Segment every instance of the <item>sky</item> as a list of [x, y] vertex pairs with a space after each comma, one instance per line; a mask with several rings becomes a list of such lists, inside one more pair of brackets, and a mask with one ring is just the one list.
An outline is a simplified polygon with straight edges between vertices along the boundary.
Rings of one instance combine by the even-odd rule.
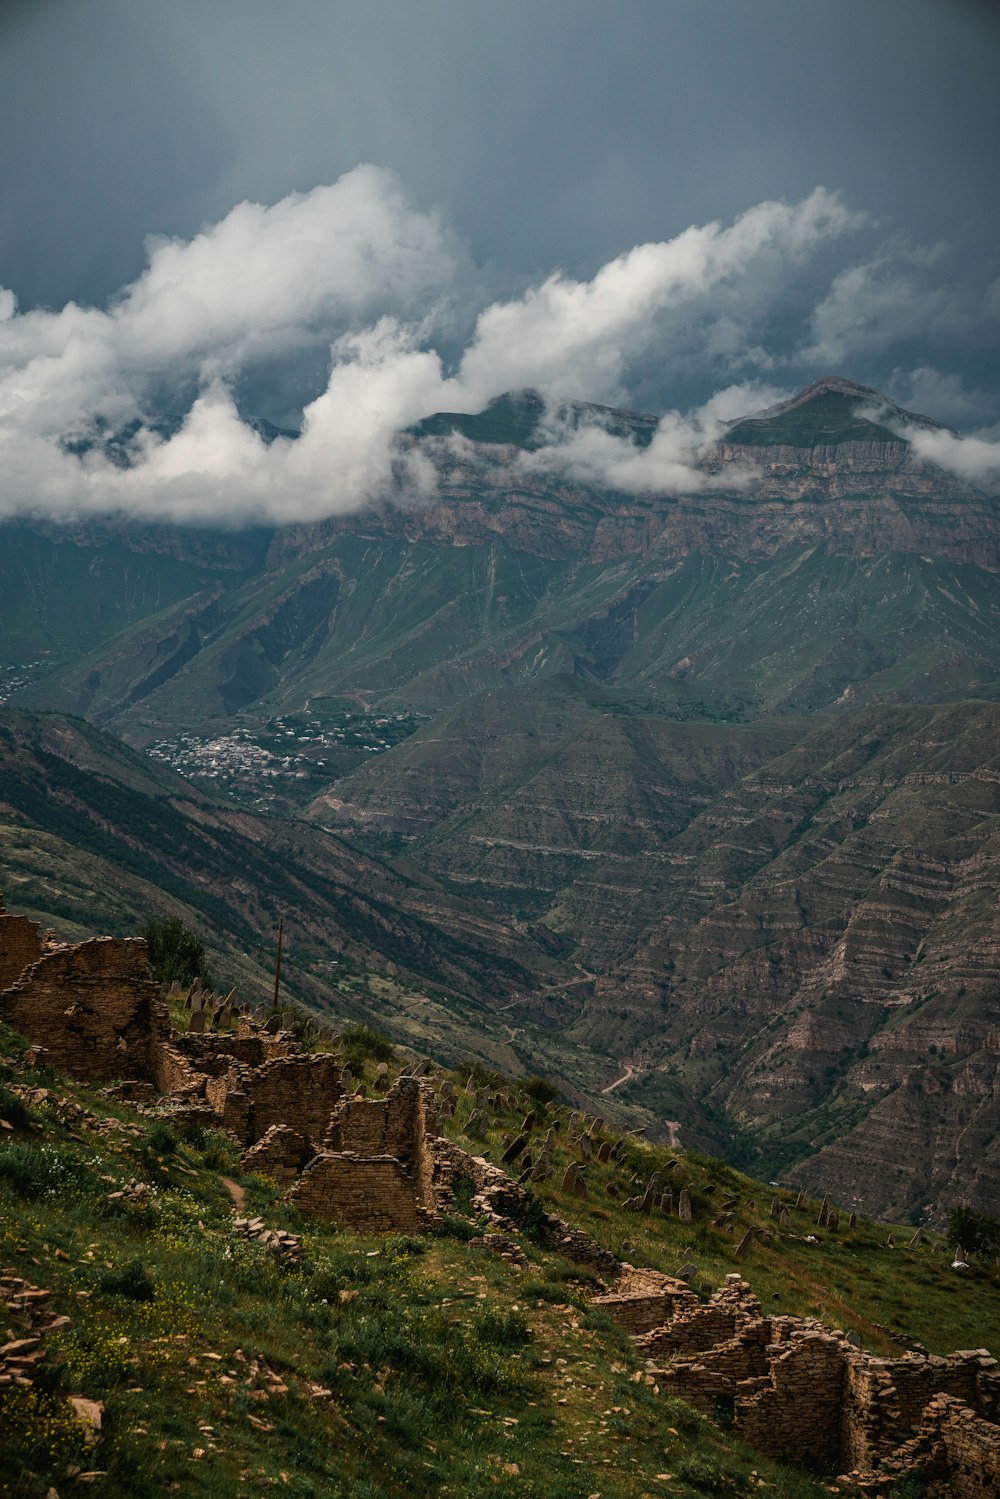
[[[353, 507], [393, 486], [417, 495], [433, 491], [434, 474], [395, 434], [433, 409], [476, 410], [503, 390], [533, 385], [549, 397], [624, 404], [664, 417], [645, 459], [605, 434], [554, 432], [543, 462], [577, 476], [670, 492], [706, 482], [697, 458], [725, 420], [762, 407], [826, 373], [843, 373], [957, 429], [933, 456], [977, 482], [1000, 476], [1000, 148], [1000, 6], [971, 0], [380, 0], [0, 0], [0, 514], [74, 515], [110, 509], [186, 518], [303, 520]], [[132, 434], [128, 467], [65, 446], [126, 427]], [[301, 439], [264, 446], [248, 417], [303, 429]], [[168, 436], [151, 423], [167, 413], [181, 429]]]

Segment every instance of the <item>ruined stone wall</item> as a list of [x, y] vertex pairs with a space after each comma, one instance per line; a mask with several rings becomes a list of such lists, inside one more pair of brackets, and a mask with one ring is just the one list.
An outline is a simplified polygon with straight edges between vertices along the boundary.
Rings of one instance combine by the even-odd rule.
[[392, 1156], [360, 1157], [351, 1154], [324, 1153], [313, 1159], [287, 1197], [304, 1215], [341, 1221], [362, 1232], [418, 1232], [428, 1227], [429, 1213], [418, 1203], [413, 1179], [399, 1160]]
[[858, 1353], [847, 1357], [841, 1426], [841, 1461], [844, 1468], [866, 1470], [873, 1468], [919, 1428], [925, 1410], [938, 1398], [956, 1399], [980, 1416], [995, 1418], [1000, 1380], [994, 1360], [984, 1350], [954, 1353], [946, 1358], [909, 1355], [892, 1361]]
[[369, 1156], [388, 1155], [410, 1164], [415, 1163], [420, 1142], [426, 1133], [428, 1108], [420, 1081], [402, 1076], [383, 1100], [351, 1098], [344, 1101], [330, 1120], [324, 1142], [329, 1150]]
[[947, 1396], [939, 1396], [927, 1414], [931, 1422], [937, 1422], [946, 1461], [947, 1473], [945, 1484], [931, 1492], [954, 1499], [994, 1499], [1000, 1491], [1000, 1427], [975, 1415], [970, 1409]]
[[274, 1058], [297, 1054], [298, 1048], [290, 1036], [284, 1033], [269, 1034], [258, 1028], [243, 1035], [231, 1032], [209, 1033], [184, 1032], [174, 1036], [172, 1045], [200, 1072], [216, 1076], [222, 1076], [236, 1063], [256, 1069]]
[[101, 937], [77, 945], [53, 947], [26, 970], [20, 980], [0, 994], [0, 1017], [31, 1040], [47, 1048], [51, 1064], [79, 1077], [97, 1080], [132, 1077], [161, 1084], [162, 1068], [161, 1052], [169, 1034], [167, 1011], [157, 983], [149, 977], [145, 943], [138, 939]]
[[[301, 1135], [318, 1141], [324, 1138], [332, 1113], [341, 1103], [340, 1065], [336, 1058], [328, 1054], [310, 1054], [298, 1056], [289, 1055], [274, 1058], [252, 1072], [241, 1072], [242, 1090], [249, 1100], [248, 1143], [255, 1143], [275, 1124], [286, 1124]], [[396, 1154], [390, 1150], [376, 1151], [370, 1154]]]
[[737, 1391], [742, 1387], [746, 1394], [767, 1382], [768, 1361], [763, 1340], [750, 1333], [741, 1333], [733, 1339], [687, 1358], [674, 1359], [669, 1365], [655, 1372], [663, 1394], [681, 1399], [711, 1417], [721, 1404], [731, 1414], [735, 1412]]
[[2, 900], [0, 900], [0, 992], [4, 991], [19, 980], [26, 968], [40, 959], [44, 951], [40, 928], [38, 924], [24, 917], [8, 915], [3, 912]]
[[611, 1294], [594, 1298], [592, 1304], [607, 1311], [621, 1327], [634, 1336], [649, 1334], [655, 1329], [663, 1329], [673, 1315], [675, 1309], [687, 1304], [698, 1304], [698, 1297], [686, 1287], [684, 1293], [680, 1293], [675, 1297], [666, 1297], [661, 1293]]
[[704, 1351], [734, 1338], [737, 1331], [737, 1316], [731, 1309], [712, 1305], [702, 1306], [698, 1304], [673, 1320], [669, 1326], [656, 1325], [639, 1339], [639, 1347], [646, 1357], [654, 1359], [671, 1357], [675, 1354]]
[[310, 1142], [288, 1126], [273, 1124], [259, 1141], [244, 1152], [241, 1162], [244, 1170], [250, 1172], [256, 1171], [273, 1178], [282, 1184], [290, 1185], [314, 1156], [315, 1152]]
[[820, 1332], [811, 1332], [783, 1348], [779, 1355], [769, 1361], [768, 1374], [755, 1381], [756, 1388], [742, 1389], [737, 1386], [733, 1432], [760, 1451], [780, 1460], [801, 1462], [808, 1461], [827, 1467], [840, 1463], [841, 1451], [840, 1424], [845, 1372], [844, 1345], [841, 1340]]
[[439, 1196], [447, 1192], [447, 1183], [466, 1175], [478, 1190], [472, 1207], [484, 1216], [493, 1228], [506, 1232], [520, 1228], [530, 1217], [536, 1234], [543, 1245], [595, 1270], [610, 1279], [617, 1279], [627, 1267], [613, 1254], [580, 1230], [572, 1228], [558, 1215], [541, 1212], [538, 1202], [526, 1189], [515, 1182], [500, 1168], [481, 1156], [473, 1157], [451, 1142], [440, 1137], [433, 1141], [432, 1149], [435, 1156]]
[[172, 1041], [163, 1046], [159, 1067], [160, 1071], [160, 1085], [163, 1091], [169, 1093], [183, 1093], [193, 1097], [204, 1097], [206, 1092], [206, 1079], [203, 1073], [194, 1066], [189, 1059], [178, 1050]]
[[644, 1284], [642, 1272], [626, 1271], [615, 1294], [593, 1299], [630, 1331], [642, 1328], [635, 1340], [663, 1393], [682, 1399], [711, 1416], [723, 1408], [731, 1415], [733, 1434], [774, 1459], [843, 1469], [845, 1482], [866, 1496], [886, 1495], [900, 1478], [919, 1470], [931, 1484], [927, 1494], [951, 1499], [982, 1499], [1000, 1492], [1000, 1367], [987, 1350], [960, 1351], [945, 1358], [912, 1353], [897, 1359], [876, 1358], [815, 1320], [766, 1316], [747, 1284], [733, 1274], [707, 1305], [680, 1303], [669, 1285], [660, 1296], [654, 1283]]

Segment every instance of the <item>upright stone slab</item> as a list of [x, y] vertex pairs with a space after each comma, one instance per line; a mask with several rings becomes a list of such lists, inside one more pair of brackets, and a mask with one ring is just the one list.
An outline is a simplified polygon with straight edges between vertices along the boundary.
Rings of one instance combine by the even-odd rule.
[[689, 1223], [692, 1221], [692, 1207], [689, 1193], [686, 1189], [682, 1189], [678, 1201], [678, 1218], [680, 1222]]

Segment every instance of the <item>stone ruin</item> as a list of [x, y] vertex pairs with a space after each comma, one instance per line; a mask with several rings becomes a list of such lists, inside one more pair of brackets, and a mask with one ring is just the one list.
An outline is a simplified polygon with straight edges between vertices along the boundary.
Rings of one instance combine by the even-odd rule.
[[902, 1478], [917, 1472], [928, 1481], [927, 1495], [950, 1499], [985, 1499], [1000, 1492], [1000, 1365], [986, 1350], [957, 1352], [943, 1358], [910, 1352], [899, 1358], [880, 1358], [860, 1350], [854, 1338], [811, 1319], [766, 1315], [748, 1284], [735, 1274], [705, 1305], [682, 1280], [627, 1266], [613, 1293], [595, 1298], [590, 1305], [604, 1308], [634, 1338], [655, 1388], [712, 1416], [723, 1415], [737, 1438], [774, 1459], [808, 1463], [829, 1472], [840, 1469], [842, 1482], [868, 1495], [887, 1494]]
[[431, 1085], [416, 1076], [400, 1076], [382, 1098], [363, 1098], [335, 1055], [302, 1052], [293, 1038], [238, 1008], [232, 994], [212, 1013], [234, 1029], [207, 1029], [204, 1014], [184, 1033], [171, 1031], [166, 1005], [148, 971], [145, 944], [139, 939], [98, 938], [76, 944], [56, 943], [31, 921], [6, 914], [0, 900], [0, 1019], [26, 1035], [54, 1066], [88, 1081], [115, 1082], [113, 1092], [166, 1119], [196, 1119], [230, 1132], [243, 1146], [243, 1166], [274, 1177], [303, 1214], [332, 1219], [360, 1231], [418, 1232], [450, 1205], [454, 1181], [465, 1177], [476, 1191], [472, 1203], [498, 1242], [523, 1227], [530, 1211], [534, 1235], [546, 1246], [593, 1267], [615, 1290], [593, 1299], [635, 1338], [655, 1387], [713, 1416], [723, 1412], [737, 1437], [774, 1458], [838, 1468], [862, 1494], [887, 1494], [900, 1478], [918, 1471], [929, 1481], [928, 1496], [980, 1499], [1000, 1492], [1000, 1369], [985, 1349], [935, 1358], [916, 1351], [892, 1360], [861, 1352], [855, 1338], [808, 1319], [766, 1315], [748, 1285], [736, 1274], [705, 1305], [683, 1280], [628, 1265], [553, 1214], [541, 1212], [524, 1181], [534, 1179], [534, 1168], [517, 1181], [483, 1157], [472, 1157], [439, 1134]]

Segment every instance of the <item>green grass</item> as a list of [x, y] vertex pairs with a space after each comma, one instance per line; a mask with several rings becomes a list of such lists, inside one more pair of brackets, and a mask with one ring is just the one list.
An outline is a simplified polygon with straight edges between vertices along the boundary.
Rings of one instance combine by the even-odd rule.
[[[474, 1227], [465, 1195], [435, 1235], [364, 1237], [298, 1218], [267, 1178], [242, 1174], [235, 1145], [219, 1133], [188, 1140], [154, 1122], [136, 1136], [61, 1121], [56, 1105], [33, 1107], [0, 1144], [0, 1162], [29, 1161], [30, 1169], [0, 1167], [0, 1265], [54, 1291], [55, 1306], [72, 1324], [51, 1336], [36, 1389], [0, 1394], [0, 1493], [7, 1499], [41, 1499], [74, 1465], [105, 1474], [88, 1487], [99, 1499], [179, 1493], [236, 1499], [273, 1484], [301, 1496], [513, 1495], [536, 1499], [631, 1499], [648, 1494], [745, 1493], [753, 1472], [777, 1495], [800, 1499], [825, 1493], [822, 1478], [765, 1461], [734, 1444], [727, 1430], [651, 1390], [630, 1340], [600, 1310], [588, 1310], [594, 1275], [525, 1239], [530, 1265], [524, 1270], [465, 1244]], [[996, 1273], [979, 1270], [957, 1282], [936, 1250], [886, 1251], [883, 1227], [866, 1224], [811, 1246], [786, 1236], [741, 1267], [768, 1306], [860, 1328], [867, 1347], [896, 1352], [874, 1323], [898, 1320], [935, 1350], [999, 1342], [1000, 1290]], [[741, 1191], [740, 1221], [766, 1221], [745, 1206], [751, 1191], [762, 1206], [765, 1191], [727, 1166], [630, 1142], [617, 1166], [587, 1168], [592, 1194], [584, 1204], [543, 1185], [538, 1198], [634, 1261], [670, 1269], [693, 1254], [703, 1294], [733, 1266], [733, 1242], [707, 1226], [713, 1193]], [[607, 1188], [677, 1160], [669, 1175], [694, 1193], [695, 1222], [625, 1215]], [[305, 1235], [306, 1261], [293, 1267], [231, 1233], [232, 1208], [222, 1173], [246, 1188], [248, 1210]], [[88, 1450], [61, 1402], [65, 1391], [103, 1401], [106, 1415], [99, 1442]], [[511, 1082], [511, 1112], [469, 1144], [497, 1158], [504, 1134], [527, 1110], [531, 1095]], [[156, 1190], [153, 1208], [106, 1204], [107, 1194], [136, 1174]], [[134, 1114], [62, 1079], [57, 1086], [97, 1115], [134, 1123]], [[461, 1095], [453, 1130], [459, 1140], [472, 1102]], [[793, 1215], [795, 1233], [811, 1231], [814, 1212]], [[17, 1037], [0, 1029], [0, 1052], [19, 1051]], [[3, 1064], [0, 1087], [26, 1076]], [[358, 1067], [370, 1084], [376, 1063], [370, 1055]], [[563, 1125], [567, 1113], [549, 1102], [549, 1117]], [[555, 1181], [568, 1154], [559, 1148]]]

